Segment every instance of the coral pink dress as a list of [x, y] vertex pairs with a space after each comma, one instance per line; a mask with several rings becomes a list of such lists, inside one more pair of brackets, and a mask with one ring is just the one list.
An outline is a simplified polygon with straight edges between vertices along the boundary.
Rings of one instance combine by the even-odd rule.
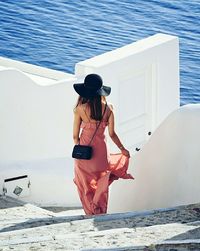
[[[108, 193], [108, 189], [110, 184], [115, 180], [120, 178], [127, 179], [134, 179], [132, 175], [127, 173], [128, 166], [129, 162], [129, 158], [124, 155], [120, 153], [116, 154], [110, 154], [107, 147], [105, 133], [106, 126], [108, 125], [108, 119], [110, 112], [110, 108], [111, 107], [107, 106], [104, 116], [100, 125], [91, 144], [93, 150], [93, 154], [92, 159], [89, 160], [75, 159], [75, 168], [74, 170], [75, 174], [74, 183], [76, 184], [81, 202], [84, 210], [87, 215], [102, 214], [107, 213]], [[84, 144], [87, 145], [92, 137], [94, 132], [96, 128], [96, 122], [84, 122], [82, 121], [81, 125], [82, 131], [80, 137], [80, 144]]]

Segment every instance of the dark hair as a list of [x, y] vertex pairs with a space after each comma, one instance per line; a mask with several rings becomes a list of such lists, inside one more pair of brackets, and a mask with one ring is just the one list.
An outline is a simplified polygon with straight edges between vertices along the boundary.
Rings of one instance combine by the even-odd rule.
[[102, 116], [102, 106], [101, 102], [102, 96], [98, 95], [96, 96], [95, 96], [91, 98], [86, 98], [79, 96], [77, 103], [75, 108], [79, 105], [87, 103], [89, 106], [91, 115], [90, 113], [91, 120], [92, 119], [97, 120], [97, 121], [101, 120]]

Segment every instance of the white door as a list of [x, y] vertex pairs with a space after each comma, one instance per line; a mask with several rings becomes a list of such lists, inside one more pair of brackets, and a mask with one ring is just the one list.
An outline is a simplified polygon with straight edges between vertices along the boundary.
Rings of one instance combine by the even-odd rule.
[[156, 116], [156, 96], [155, 87], [156, 83], [155, 79], [155, 65], [151, 64], [137, 70], [134, 69], [134, 71], [130, 69], [129, 71], [123, 72], [123, 75], [119, 75], [118, 80], [119, 88], [118, 93], [119, 101], [118, 126], [118, 130], [122, 138], [124, 143], [131, 151], [131, 152], [138, 151], [146, 141], [151, 134], [152, 133], [154, 116]]

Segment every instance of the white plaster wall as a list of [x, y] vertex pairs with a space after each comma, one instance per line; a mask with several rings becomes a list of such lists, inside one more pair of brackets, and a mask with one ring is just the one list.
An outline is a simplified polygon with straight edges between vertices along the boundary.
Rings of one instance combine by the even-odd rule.
[[[179, 107], [179, 49], [178, 38], [174, 36], [163, 34], [156, 34], [156, 35], [143, 39], [123, 47], [87, 60], [77, 63], [75, 69], [76, 77], [80, 78], [92, 72], [102, 75], [105, 85], [110, 85], [112, 88], [111, 96], [107, 98], [114, 104], [116, 117], [116, 128], [120, 135], [124, 143], [130, 150], [133, 155], [136, 147], [141, 147], [148, 139], [148, 132], [153, 132], [157, 127], [166, 117], [172, 111]], [[113, 152], [117, 150], [113, 145], [112, 147]]]
[[[18, 198], [23, 201], [43, 206], [61, 206], [74, 207], [81, 206], [77, 191], [74, 183], [73, 182], [73, 159], [68, 157], [56, 158], [52, 156], [47, 159], [33, 160], [27, 161], [29, 160], [14, 161], [11, 163], [1, 163], [0, 176], [0, 182], [1, 188], [3, 187], [7, 188], [10, 184], [4, 183], [4, 179], [26, 175], [28, 175], [28, 179], [30, 180], [29, 196], [14, 196], [14, 193], [8, 195], [13, 197]], [[21, 187], [22, 181], [18, 180], [14, 182], [16, 185]], [[1, 191], [2, 194], [2, 188]]]
[[[175, 205], [181, 203], [198, 200], [196, 180], [199, 174], [196, 167], [199, 163], [196, 157], [199, 153], [197, 147], [197, 139], [198, 133], [195, 125], [199, 123], [197, 116], [200, 110], [192, 107], [186, 111], [182, 108], [176, 113], [181, 115], [172, 115], [173, 119], [157, 128], [167, 116], [179, 106], [179, 78], [178, 55], [178, 38], [171, 36], [160, 34], [127, 46], [76, 65], [76, 76], [79, 80], [89, 73], [96, 72], [103, 76], [104, 82], [112, 87], [112, 94], [108, 99], [114, 103], [116, 114], [116, 124], [118, 132], [127, 147], [133, 147], [142, 142], [142, 150], [136, 154], [133, 150], [130, 171], [136, 177], [135, 181], [121, 180], [112, 184], [110, 195], [109, 210], [113, 212], [152, 208]], [[73, 144], [72, 137], [72, 127], [73, 109], [77, 96], [73, 89], [72, 85], [76, 79], [71, 77], [66, 79], [58, 78], [59, 81], [44, 86], [38, 84], [20, 70], [12, 69], [5, 69], [0, 71], [0, 98], [1, 102], [0, 111], [0, 184], [2, 188], [4, 179], [20, 175], [29, 175], [31, 183], [31, 197], [23, 200], [45, 205], [75, 206], [80, 205], [73, 179], [73, 161], [70, 157]], [[188, 136], [183, 138], [180, 135], [182, 129], [177, 126], [181, 123], [189, 126], [184, 129]], [[187, 142], [191, 143], [194, 153], [187, 150]], [[193, 118], [194, 124], [188, 124], [188, 115]], [[146, 134], [150, 130], [155, 133], [149, 138]], [[124, 92], [123, 85], [129, 90], [128, 94]], [[190, 176], [190, 181], [186, 178], [185, 173]], [[34, 75], [34, 69], [28, 72]], [[186, 128], [194, 128], [194, 133], [190, 130]], [[172, 145], [177, 137], [176, 144]], [[41, 76], [46, 76], [47, 71]], [[132, 91], [134, 95], [128, 95]], [[184, 149], [182, 143], [186, 144]], [[185, 172], [180, 172], [184, 168]], [[195, 182], [191, 183], [192, 178]]]
[[[69, 79], [73, 80], [74, 76], [75, 75], [64, 72], [51, 69], [34, 65], [24, 62], [3, 57], [0, 57], [0, 69], [13, 67], [11, 68], [16, 69], [17, 69], [21, 71], [26, 74], [30, 74], [28, 75], [32, 78], [34, 78], [35, 82], [37, 82], [37, 78], [44, 78], [42, 79], [45, 84], [47, 80], [48, 85], [52, 80], [56, 80], [56, 81]], [[41, 83], [42, 85], [44, 84], [42, 83]]]
[[[72, 85], [76, 79], [71, 77], [52, 82], [48, 85], [43, 86], [34, 81], [23, 72], [19, 70], [7, 68], [0, 71], [0, 102], [1, 100], [0, 110], [0, 193], [3, 193], [4, 179], [25, 175], [29, 176], [31, 184], [30, 189], [30, 197], [19, 198], [25, 201], [44, 205], [79, 206], [80, 204], [75, 186], [73, 182], [73, 161], [71, 157], [71, 150], [73, 146], [72, 134], [73, 116], [73, 108], [76, 102], [77, 96], [73, 90]], [[20, 179], [18, 184], [20, 187]]]
[[[151, 136], [149, 140], [141, 150], [136, 155], [132, 156], [130, 167], [130, 171], [135, 177], [135, 181], [120, 180], [111, 186], [109, 200], [109, 212], [118, 212], [168, 207], [192, 203], [196, 203], [200, 201], [200, 153], [200, 132], [199, 128], [200, 124], [200, 104], [183, 106], [170, 114]], [[120, 200], [119, 197], [119, 190], [120, 192]]]
[[0, 98], [1, 102], [0, 111], [1, 120], [0, 127], [0, 136], [1, 140], [0, 149], [0, 162], [11, 162], [19, 160], [29, 160], [52, 158], [56, 158], [70, 156], [73, 143], [72, 140], [72, 124], [73, 108], [77, 97], [72, 89], [72, 84], [75, 80], [66, 81], [62, 83], [48, 86], [42, 86], [38, 85], [34, 82], [21, 71], [13, 69], [9, 69], [0, 71]]

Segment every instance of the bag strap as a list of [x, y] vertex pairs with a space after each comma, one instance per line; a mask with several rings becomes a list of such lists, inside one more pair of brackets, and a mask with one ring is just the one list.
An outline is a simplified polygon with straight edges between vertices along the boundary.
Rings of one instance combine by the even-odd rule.
[[105, 107], [105, 108], [101, 119], [97, 127], [96, 128], [94, 133], [88, 145], [90, 145], [92, 141], [93, 140], [96, 133], [101, 123], [105, 113], [107, 106], [107, 101]]

